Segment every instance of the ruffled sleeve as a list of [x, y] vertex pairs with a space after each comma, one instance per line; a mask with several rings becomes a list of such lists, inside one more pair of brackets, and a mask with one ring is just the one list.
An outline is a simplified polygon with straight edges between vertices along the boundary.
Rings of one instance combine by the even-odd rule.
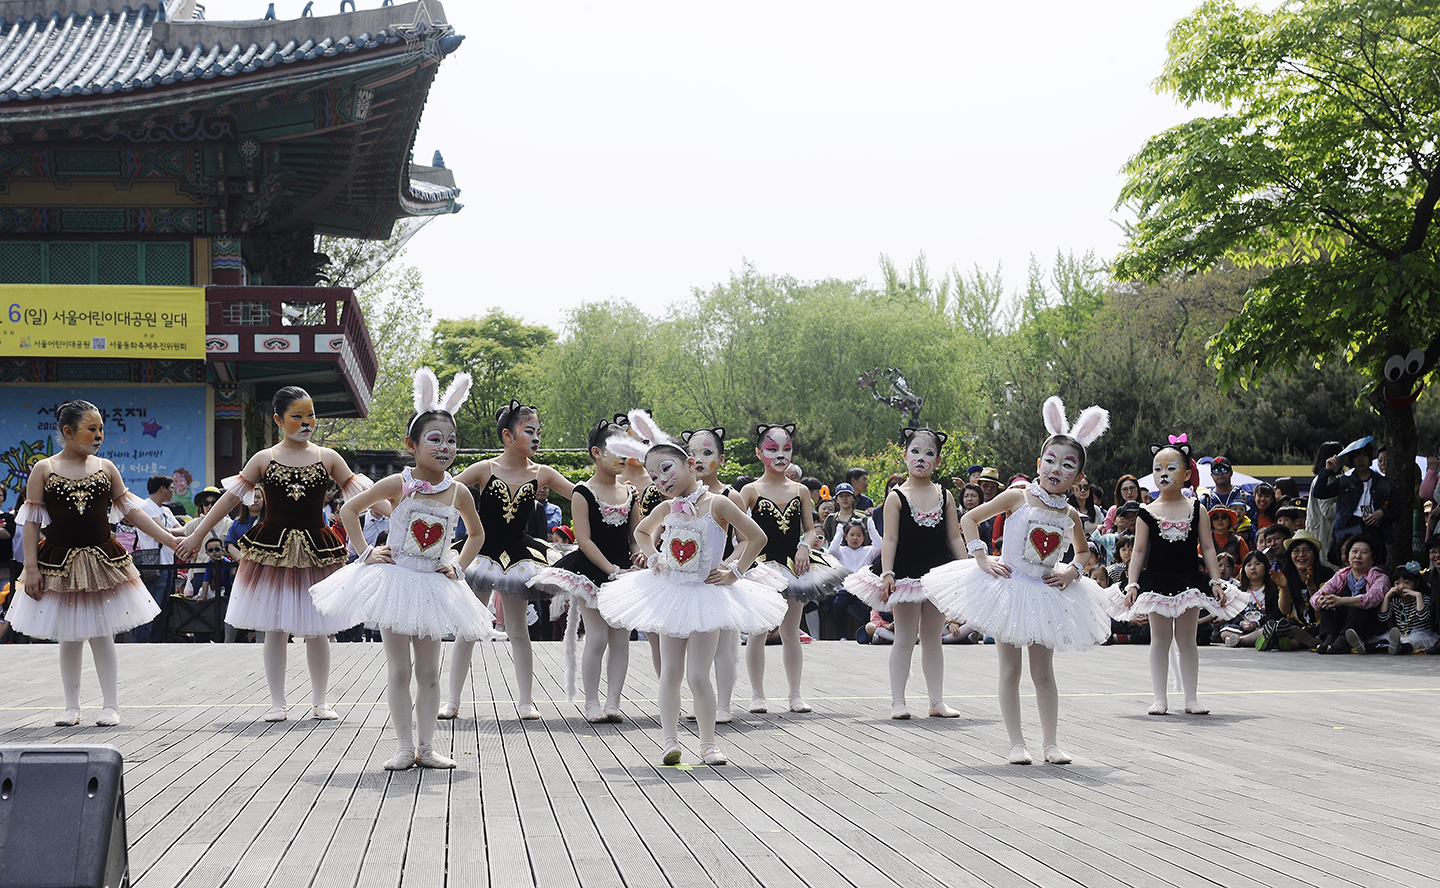
[[143, 500], [122, 487], [116, 498], [112, 501], [109, 513], [109, 519], [111, 523], [120, 523], [132, 511], [143, 506]]
[[43, 527], [49, 525], [51, 521], [48, 511], [43, 502], [26, 500], [21, 507], [15, 517], [17, 524], [23, 525], [29, 522], [34, 522]]
[[360, 473], [353, 473], [341, 487], [341, 491], [346, 498], [350, 498], [359, 494], [373, 486], [373, 481], [366, 476]]
[[222, 488], [227, 492], [237, 497], [244, 506], [254, 505], [255, 499], [254, 492], [257, 486], [239, 473], [225, 478], [221, 482]]

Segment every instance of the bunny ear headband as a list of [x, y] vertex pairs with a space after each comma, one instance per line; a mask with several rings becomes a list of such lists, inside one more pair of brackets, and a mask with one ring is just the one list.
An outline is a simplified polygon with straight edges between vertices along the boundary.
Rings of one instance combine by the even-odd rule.
[[[421, 367], [415, 371], [413, 379], [414, 393], [415, 420], [426, 413], [443, 412], [453, 416], [459, 407], [467, 398], [472, 386], [472, 379], [469, 373], [462, 372], [457, 374], [443, 395], [439, 394], [439, 382], [433, 371], [427, 367]], [[407, 429], [407, 434], [414, 429], [412, 419], [412, 428]]]
[[618, 455], [643, 461], [649, 450], [656, 446], [668, 445], [685, 452], [682, 445], [658, 427], [650, 415], [643, 410], [637, 409], [629, 412], [628, 417], [629, 428], [642, 437], [638, 439], [628, 436], [615, 438], [610, 445], [610, 449]]
[[1042, 410], [1045, 425], [1049, 434], [1067, 436], [1074, 439], [1083, 447], [1088, 447], [1090, 443], [1102, 436], [1109, 426], [1109, 412], [1098, 406], [1092, 406], [1082, 410], [1073, 426], [1067, 424], [1064, 404], [1058, 396], [1052, 396], [1044, 402]]

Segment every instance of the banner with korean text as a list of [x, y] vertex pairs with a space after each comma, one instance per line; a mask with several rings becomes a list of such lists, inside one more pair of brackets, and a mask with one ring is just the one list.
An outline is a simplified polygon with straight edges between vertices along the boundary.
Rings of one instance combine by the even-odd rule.
[[0, 284], [0, 357], [43, 357], [149, 359], [205, 359], [205, 289], [201, 287]]
[[104, 417], [104, 438], [98, 456], [114, 461], [128, 489], [140, 497], [147, 496], [146, 481], [156, 473], [174, 478], [174, 499], [194, 515], [193, 495], [206, 486], [206, 385], [96, 386], [88, 387], [5, 385], [0, 403], [0, 489], [5, 490], [5, 507], [13, 510], [24, 497], [24, 485], [34, 463], [61, 450], [64, 441], [56, 423], [55, 408], [67, 401], [81, 399], [94, 403]]

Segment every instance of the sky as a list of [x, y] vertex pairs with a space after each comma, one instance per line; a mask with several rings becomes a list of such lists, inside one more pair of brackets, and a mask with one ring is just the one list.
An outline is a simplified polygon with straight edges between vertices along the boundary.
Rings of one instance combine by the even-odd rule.
[[[1165, 61], [1167, 31], [1199, 0], [1105, 0], [1003, 4], [963, 2], [758, 2], [700, 3], [449, 0], [444, 16], [467, 40], [442, 62], [418, 130], [414, 158], [426, 164], [439, 149], [462, 190], [460, 214], [435, 219], [410, 241], [406, 260], [422, 269], [428, 303], [438, 319], [482, 314], [493, 307], [560, 330], [567, 312], [584, 302], [625, 298], [651, 314], [727, 279], [748, 261], [761, 274], [879, 281], [882, 253], [903, 267], [923, 253], [933, 272], [1001, 267], [1008, 290], [1023, 288], [1031, 254], [1048, 268], [1057, 250], [1112, 259], [1121, 248], [1120, 169], [1147, 137], [1196, 115], [1152, 86]], [[268, 4], [260, 0], [207, 0], [207, 19], [259, 18]], [[299, 17], [305, 0], [276, 0], [279, 18]], [[316, 0], [316, 14], [333, 14], [340, 0]]]

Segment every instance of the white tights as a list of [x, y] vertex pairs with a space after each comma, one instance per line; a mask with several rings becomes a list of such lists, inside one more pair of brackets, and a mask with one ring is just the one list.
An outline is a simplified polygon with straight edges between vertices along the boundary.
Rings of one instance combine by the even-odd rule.
[[[1042, 742], [1045, 747], [1055, 746], [1058, 715], [1058, 692], [1053, 669], [1053, 649], [1036, 644], [1028, 647], [1031, 679], [1035, 687], [1037, 706], [1042, 733]], [[1025, 745], [1020, 715], [1019, 690], [1022, 648], [997, 641], [999, 660], [999, 704], [1011, 747]]]
[[719, 640], [719, 631], [692, 634], [687, 638], [660, 636], [662, 664], [659, 686], [659, 707], [662, 744], [667, 746], [678, 738], [678, 724], [680, 709], [680, 687], [682, 676], [688, 681], [702, 746], [715, 744], [714, 732], [716, 708], [715, 692], [709, 674]]
[[943, 707], [943, 653], [941, 635], [944, 624], [944, 617], [934, 604], [927, 600], [914, 603], [898, 603], [893, 606], [894, 645], [889, 658], [889, 668], [892, 693], [892, 705], [904, 705], [905, 691], [910, 671], [913, 651], [918, 636], [921, 649], [922, 664], [931, 710]]
[[1167, 705], [1167, 683], [1170, 651], [1173, 640], [1178, 652], [1178, 664], [1186, 708], [1198, 708], [1198, 651], [1196, 639], [1199, 608], [1190, 608], [1174, 619], [1153, 612], [1148, 620], [1151, 629], [1150, 666], [1155, 706], [1163, 711]]
[[[789, 695], [792, 700], [799, 699], [803, 664], [803, 654], [799, 636], [799, 627], [803, 613], [804, 603], [796, 600], [788, 600], [788, 609], [779, 630], [783, 645], [783, 663], [789, 687]], [[764, 699], [765, 643], [767, 633], [752, 633], [746, 645], [746, 659], [752, 697], [758, 700]]]
[[[519, 707], [533, 706], [533, 654], [527, 620], [527, 610], [529, 602], [525, 599], [500, 594], [500, 599], [506, 632], [509, 639], [517, 679], [516, 702]], [[453, 645], [450, 674], [448, 685], [448, 701], [458, 706], [464, 691], [465, 683], [469, 675], [475, 641], [457, 638]], [[483, 602], [487, 596], [480, 596]]]
[[[118, 666], [115, 642], [112, 636], [100, 636], [88, 639], [102, 694], [104, 708], [118, 710]], [[59, 645], [59, 664], [66, 710], [80, 708], [80, 686], [83, 650], [86, 641], [61, 641]]]
[[[286, 706], [285, 684], [287, 655], [290, 638], [290, 634], [280, 631], [265, 632], [263, 647], [263, 659], [272, 708], [282, 708]], [[327, 701], [330, 655], [328, 638], [323, 636], [305, 638], [306, 655], [312, 690], [312, 706], [324, 707]]]
[[[412, 725], [412, 710], [421, 748], [432, 746], [439, 705], [439, 683], [441, 642], [437, 639], [396, 634], [382, 628], [381, 633], [387, 661], [387, 703], [400, 750], [415, 753], [415, 731]], [[412, 667], [411, 648], [414, 652], [413, 667], [416, 684], [413, 707], [410, 686]]]
[[629, 662], [629, 629], [612, 627], [602, 619], [598, 609], [581, 605], [578, 610], [586, 631], [585, 645], [582, 662], [582, 682], [587, 710], [599, 705], [600, 674], [603, 662], [608, 680], [606, 702], [606, 709], [618, 709]]
[[718, 639], [714, 659], [714, 669], [718, 711], [730, 712], [733, 694], [737, 676], [740, 651], [740, 638], [739, 631], [734, 629], [724, 629], [718, 631]]

